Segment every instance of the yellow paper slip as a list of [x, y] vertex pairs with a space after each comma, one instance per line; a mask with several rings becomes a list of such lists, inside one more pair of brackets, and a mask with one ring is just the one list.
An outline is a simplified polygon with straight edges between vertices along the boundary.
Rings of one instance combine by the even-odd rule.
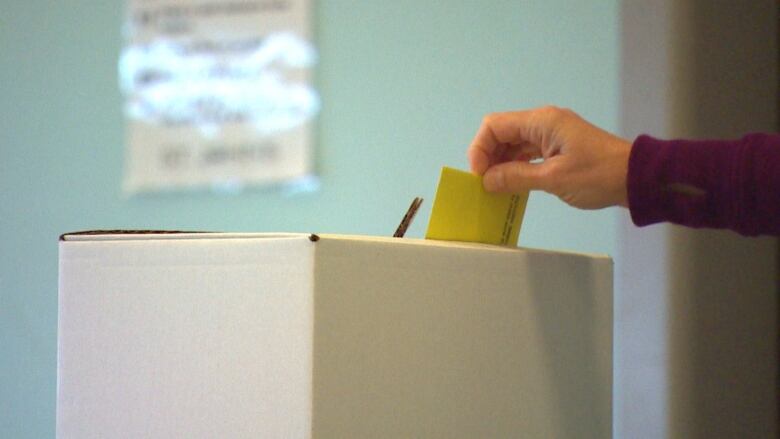
[[528, 192], [517, 194], [496, 194], [486, 192], [483, 188], [481, 176], [443, 166], [426, 234], [426, 239], [476, 242], [512, 246], [516, 246], [528, 198]]

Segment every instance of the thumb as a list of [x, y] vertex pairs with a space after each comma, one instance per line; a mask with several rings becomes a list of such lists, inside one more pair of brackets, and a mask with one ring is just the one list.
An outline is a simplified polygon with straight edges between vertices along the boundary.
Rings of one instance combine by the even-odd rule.
[[545, 162], [533, 164], [523, 161], [514, 161], [497, 164], [489, 168], [484, 175], [483, 180], [483, 186], [487, 192], [506, 192], [510, 193], [538, 189], [543, 189], [547, 186], [546, 176], [547, 167]]

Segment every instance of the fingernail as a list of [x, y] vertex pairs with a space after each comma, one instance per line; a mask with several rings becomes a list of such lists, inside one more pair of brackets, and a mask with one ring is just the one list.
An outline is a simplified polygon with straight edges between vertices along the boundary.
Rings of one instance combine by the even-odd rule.
[[503, 188], [505, 184], [505, 179], [503, 171], [499, 168], [492, 168], [487, 171], [484, 176], [483, 183], [485, 190], [490, 192], [499, 190]]

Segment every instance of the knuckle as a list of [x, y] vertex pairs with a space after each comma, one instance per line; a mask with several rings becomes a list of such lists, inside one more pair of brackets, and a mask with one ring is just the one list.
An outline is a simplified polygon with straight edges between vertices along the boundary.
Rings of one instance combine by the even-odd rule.
[[576, 113], [572, 110], [568, 108], [555, 106], [556, 105], [548, 105], [541, 108], [541, 111], [550, 123], [558, 124], [564, 121], [573, 117], [576, 117]]
[[567, 107], [558, 107], [558, 110], [562, 115], [569, 116], [575, 113], [574, 112], [572, 109], [571, 109]]
[[539, 180], [544, 187], [542, 189], [550, 193], [557, 194], [560, 190], [562, 183], [562, 178], [563, 176], [559, 170], [558, 166], [554, 163], [549, 163], [549, 166], [541, 167], [539, 175]]
[[551, 118], [555, 116], [556, 112], [558, 111], [558, 107], [551, 105], [547, 105], [542, 107], [541, 107], [538, 112], [542, 115], [547, 118]]
[[489, 113], [484, 116], [483, 117], [482, 121], [482, 125], [486, 126], [490, 126], [495, 123], [495, 122], [498, 117], [498, 113], [493, 112], [495, 113]]
[[551, 114], [551, 117], [555, 123], [560, 123], [566, 119], [569, 115], [569, 114], [566, 109], [561, 108], [557, 107], [554, 107], [554, 109]]

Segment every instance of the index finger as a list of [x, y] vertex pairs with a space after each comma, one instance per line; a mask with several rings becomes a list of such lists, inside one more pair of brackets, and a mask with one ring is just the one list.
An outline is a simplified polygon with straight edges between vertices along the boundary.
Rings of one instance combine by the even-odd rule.
[[497, 162], [500, 147], [523, 145], [526, 153], [532, 155], [540, 152], [538, 136], [532, 128], [536, 110], [492, 113], [485, 117], [469, 147], [467, 153], [472, 172], [481, 176], [489, 167]]

